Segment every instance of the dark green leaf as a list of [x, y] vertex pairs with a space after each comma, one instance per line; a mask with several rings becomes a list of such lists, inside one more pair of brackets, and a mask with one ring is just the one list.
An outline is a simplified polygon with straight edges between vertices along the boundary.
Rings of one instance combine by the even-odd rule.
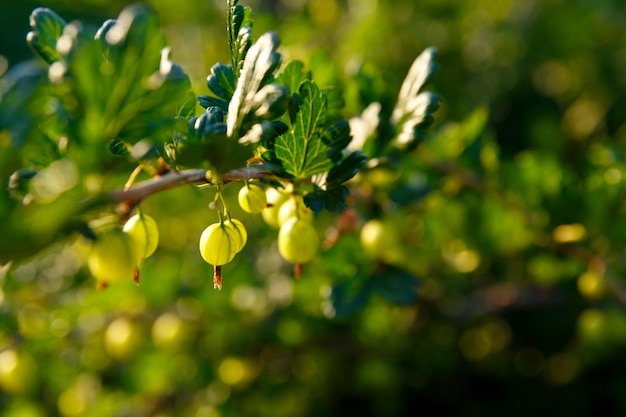
[[47, 8], [41, 7], [35, 9], [30, 16], [30, 24], [32, 31], [28, 33], [27, 38], [28, 44], [42, 57], [50, 64], [58, 60], [62, 59], [62, 55], [56, 49], [57, 40], [62, 36], [66, 22], [53, 11]]
[[342, 91], [339, 87], [333, 86], [331, 87], [325, 87], [321, 89], [322, 93], [326, 96], [327, 100], [327, 118], [335, 120], [341, 116], [341, 111], [345, 105]]
[[359, 172], [359, 171], [367, 161], [367, 157], [359, 151], [356, 151], [350, 154], [339, 163], [331, 168], [328, 174], [326, 181], [329, 186], [333, 186], [341, 184], [350, 179]]
[[227, 103], [230, 102], [236, 87], [236, 81], [233, 73], [232, 66], [221, 63], [218, 63], [212, 66], [210, 74], [207, 79], [207, 84], [210, 90], [218, 97]]
[[344, 118], [329, 128], [327, 130], [323, 138], [325, 143], [330, 147], [329, 148], [327, 155], [333, 162], [337, 162], [342, 159], [344, 150], [350, 142], [352, 138], [351, 136], [349, 123]]
[[417, 287], [419, 283], [417, 278], [404, 270], [388, 265], [380, 265], [370, 279], [374, 291], [392, 304], [403, 305], [412, 305], [418, 300]]
[[396, 203], [404, 206], [422, 199], [431, 192], [432, 188], [425, 175], [418, 172], [413, 172], [406, 181], [402, 181], [394, 188], [388, 192], [389, 198]]
[[349, 190], [346, 186], [339, 184], [335, 185], [327, 186], [326, 189], [317, 188], [313, 191], [306, 194], [303, 199], [307, 207], [316, 212], [320, 211], [324, 208], [331, 212], [338, 212], [345, 208], [346, 199], [349, 194]]
[[197, 98], [200, 105], [205, 108], [212, 107], [217, 107], [221, 109], [222, 111], [227, 112], [228, 108], [228, 103], [220, 99], [214, 98], [216, 97], [206, 96], [198, 96]]
[[116, 139], [111, 140], [109, 144], [109, 150], [113, 155], [120, 156], [124, 156], [129, 154], [128, 148], [127, 147], [125, 143], [118, 138], [114, 138]]
[[282, 122], [278, 121], [272, 122], [274, 133], [275, 134], [266, 136], [262, 140], [261, 144], [262, 154], [258, 155], [265, 163], [270, 163], [278, 166], [282, 166], [280, 161], [277, 157], [275, 153], [275, 139], [279, 136], [285, 133], [289, 129], [287, 125]]
[[346, 280], [333, 286], [330, 297], [336, 318], [346, 318], [363, 310], [369, 301], [372, 291], [369, 281], [363, 281], [359, 276]]

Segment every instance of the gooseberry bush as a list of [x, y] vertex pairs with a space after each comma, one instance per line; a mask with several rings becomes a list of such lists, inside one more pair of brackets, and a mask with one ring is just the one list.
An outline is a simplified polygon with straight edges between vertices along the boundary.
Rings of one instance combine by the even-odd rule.
[[[249, 237], [245, 224], [233, 215], [232, 203], [222, 196], [231, 187], [238, 187], [238, 209], [263, 219], [274, 230], [280, 256], [294, 266], [293, 276], [302, 277], [304, 265], [338, 242], [342, 234], [354, 232], [360, 220], [348, 228], [326, 227], [335, 237], [322, 237], [315, 218], [322, 212], [332, 213], [340, 224], [362, 196], [350, 194], [350, 188], [359, 189], [360, 171], [372, 185], [402, 168], [397, 164], [419, 144], [440, 102], [436, 95], [422, 91], [435, 69], [433, 49], [428, 49], [416, 59], [384, 124], [379, 103], [372, 103], [361, 116], [346, 120], [342, 115], [343, 100], [338, 86], [317, 84], [314, 73], [301, 60], [284, 61], [278, 34], [272, 31], [254, 37], [251, 9], [229, 0], [227, 6], [226, 42], [231, 62], [213, 64], [207, 79], [207, 94], [196, 96], [191, 90], [191, 82], [181, 66], [175, 63], [155, 15], [143, 6], [131, 6], [93, 31], [78, 22], [67, 23], [51, 9], [39, 8], [32, 12], [27, 42], [47, 65], [16, 69], [14, 78], [8, 76], [3, 88], [4, 135], [7, 145], [2, 155], [2, 176], [8, 180], [1, 208], [3, 230], [17, 241], [0, 243], [0, 263], [19, 262], [57, 241], [76, 237], [91, 242], [86, 264], [100, 288], [131, 277], [139, 284], [143, 261], [154, 254], [159, 242], [159, 221], [143, 211], [142, 202], [151, 196], [183, 185], [213, 190], [207, 198], [207, 226], [198, 237], [199, 255], [214, 268], [214, 288], [222, 289], [222, 267], [232, 261], [244, 248]], [[362, 240], [371, 262], [392, 263], [397, 250], [394, 230], [371, 233], [366, 228]], [[411, 274], [390, 274], [389, 283], [382, 282], [379, 291], [393, 302], [410, 303], [416, 299], [416, 281]], [[126, 183], [111, 187], [107, 176], [128, 166]], [[10, 112], [28, 112], [29, 116], [17, 121], [10, 119]], [[44, 211], [48, 219], [43, 225], [37, 220]]]
[[[231, 0], [221, 10], [204, 0], [150, 1], [159, 14], [141, 6], [128, 7], [114, 20], [103, 22], [101, 15], [78, 22], [44, 8], [33, 10], [28, 34], [11, 21], [9, 32], [35, 60], [8, 65], [0, 58], [0, 415], [41, 415], [198, 416], [411, 415], [416, 409], [427, 415], [577, 414], [626, 414], [620, 392], [626, 331], [625, 294], [626, 190], [624, 69], [622, 9], [611, 2], [504, 2], [286, 1], [254, 1], [258, 13]], [[209, 12], [226, 19], [225, 30], [216, 33], [209, 24]], [[88, 1], [113, 8], [120, 2]], [[165, 12], [182, 6], [174, 18]], [[24, 5], [12, 1], [9, 11]]]

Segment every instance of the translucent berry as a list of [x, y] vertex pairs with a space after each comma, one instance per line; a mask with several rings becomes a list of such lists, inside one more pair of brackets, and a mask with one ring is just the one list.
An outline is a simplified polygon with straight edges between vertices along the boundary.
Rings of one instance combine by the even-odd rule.
[[302, 264], [311, 261], [318, 253], [320, 243], [319, 238], [315, 229], [311, 222], [296, 217], [292, 217], [281, 226], [278, 236], [278, 244], [279, 252], [284, 259], [294, 264]]
[[147, 258], [153, 254], [158, 246], [159, 238], [159, 234], [156, 221], [150, 216], [142, 213], [138, 213], [128, 219], [123, 228], [123, 231], [130, 235], [133, 239], [138, 250], [139, 258], [143, 259]]
[[230, 262], [238, 252], [241, 246], [241, 234], [236, 231], [233, 227], [230, 227], [221, 222], [212, 224], [205, 229], [202, 234], [199, 243], [199, 247], [201, 255], [206, 262], [213, 265], [220, 266]]
[[87, 260], [88, 267], [92, 275], [101, 283], [109, 283], [121, 280], [127, 278], [131, 279], [139, 258], [135, 242], [131, 236], [118, 227], [108, 230], [97, 236], [90, 250]]
[[243, 210], [249, 213], [260, 213], [267, 205], [267, 199], [265, 191], [262, 187], [256, 184], [246, 184], [239, 190], [238, 199], [239, 204]]

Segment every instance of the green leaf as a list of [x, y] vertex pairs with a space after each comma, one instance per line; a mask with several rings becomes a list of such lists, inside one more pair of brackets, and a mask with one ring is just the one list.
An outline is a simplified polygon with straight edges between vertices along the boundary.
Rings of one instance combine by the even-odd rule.
[[[274, 73], [281, 61], [281, 56], [276, 50], [279, 44], [278, 36], [271, 31], [262, 35], [250, 48], [246, 56], [240, 76], [237, 80], [237, 84], [228, 108], [227, 132], [229, 137], [237, 139], [246, 133], [247, 129], [259, 121], [269, 118], [276, 117], [276, 109], [285, 107], [281, 103], [285, 102], [287, 93], [284, 87], [273, 85], [266, 85], [272, 80]], [[263, 114], [267, 107], [273, 108], [268, 114]]]
[[328, 186], [324, 189], [316, 187], [315, 190], [306, 194], [303, 199], [307, 207], [316, 212], [318, 212], [325, 208], [330, 212], [338, 212], [345, 208], [346, 199], [350, 192], [346, 186], [339, 184], [334, 184], [336, 185]]
[[354, 151], [336, 165], [331, 168], [326, 179], [327, 186], [335, 186], [343, 183], [355, 176], [367, 161], [367, 156], [359, 151]]
[[18, 148], [27, 140], [32, 137], [32, 131], [36, 125], [35, 120], [44, 110], [32, 103], [42, 96], [42, 84], [47, 78], [46, 72], [35, 61], [27, 61], [11, 67], [0, 80], [0, 132], [6, 131], [11, 133], [8, 141], [12, 147]]
[[293, 124], [290, 130], [276, 139], [275, 148], [276, 155], [281, 161], [285, 171], [298, 179], [308, 178], [326, 171], [332, 167], [332, 161], [328, 156], [329, 146], [323, 141], [326, 106], [326, 99], [314, 82], [304, 81], [301, 85], [297, 99], [298, 107], [294, 116]]
[[275, 139], [279, 136], [283, 134], [289, 130], [288, 126], [284, 123], [280, 121], [274, 121], [271, 123], [273, 131], [271, 135], [267, 135], [261, 138], [261, 145], [258, 149], [260, 154], [256, 155], [267, 164], [271, 164], [279, 166], [282, 166], [280, 161], [277, 157], [275, 153]]
[[118, 138], [114, 138], [109, 144], [109, 152], [114, 155], [119, 156], [125, 156], [129, 154], [128, 148], [127, 147], [125, 143]]
[[97, 31], [94, 38], [97, 40], [101, 41], [102, 45], [108, 49], [108, 45], [106, 41], [106, 36], [110, 29], [114, 27], [117, 22], [116, 20], [112, 19], [107, 19], [100, 27]]
[[407, 306], [413, 305], [418, 299], [417, 288], [419, 283], [418, 279], [404, 270], [388, 265], [380, 264], [370, 276], [365, 278], [361, 272], [354, 277], [344, 280], [333, 286], [330, 297], [334, 310], [336, 318], [346, 318], [362, 310], [368, 303], [373, 293], [377, 294], [392, 304]]
[[62, 36], [66, 22], [53, 11], [47, 8], [39, 7], [34, 10], [30, 16], [30, 24], [32, 31], [28, 33], [27, 38], [28, 45], [33, 49], [50, 64], [61, 59], [62, 55], [56, 49], [57, 40]]
[[370, 279], [372, 285], [373, 291], [377, 293], [389, 302], [398, 305], [413, 305], [418, 299], [417, 287], [419, 283], [418, 279], [403, 269], [387, 265], [381, 265], [374, 273]]
[[229, 0], [227, 7], [227, 25], [228, 41], [233, 71], [235, 78], [239, 78], [245, 57], [252, 43], [251, 32], [253, 21], [251, 17], [251, 8], [247, 6], [245, 7], [237, 4], [239, 0]]
[[214, 97], [208, 96], [198, 96], [197, 98], [200, 105], [205, 108], [214, 107], [220, 108], [222, 111], [227, 112], [228, 107], [228, 103], [226, 103], [222, 100]]
[[341, 118], [341, 111], [345, 105], [342, 89], [336, 86], [327, 86], [320, 89], [326, 97], [327, 101], [327, 118], [334, 120]]
[[391, 121], [394, 126], [395, 137], [391, 144], [398, 149], [411, 149], [423, 138], [424, 130], [432, 124], [434, 120], [433, 113], [439, 109], [440, 99], [436, 94], [428, 92], [422, 92], [424, 86], [430, 79], [438, 67], [435, 62], [436, 52], [435, 48], [428, 48], [418, 56], [412, 65], [402, 85], [395, 108], [392, 113]]
[[339, 162], [343, 157], [343, 151], [351, 141], [351, 136], [350, 127], [348, 123], [344, 118], [329, 128], [327, 130], [324, 136], [324, 141], [329, 147], [327, 155], [333, 162]]
[[76, 47], [68, 63], [69, 69], [64, 79], [80, 106], [71, 110], [72, 117], [76, 119], [74, 136], [77, 140], [92, 142], [107, 142], [113, 139], [119, 139], [130, 145], [146, 139], [154, 143], [161, 143], [167, 139], [177, 117], [189, 117], [195, 112], [196, 98], [191, 92], [190, 81], [182, 69], [169, 58], [169, 51], [156, 16], [148, 8], [133, 6], [123, 10], [117, 20], [106, 22], [100, 29], [95, 40], [86, 38], [79, 34], [75, 40]]
[[427, 145], [437, 157], [442, 158], [457, 159], [470, 147], [478, 141], [483, 135], [487, 126], [489, 115], [488, 110], [482, 106], [476, 109], [462, 121], [458, 123], [452, 124], [431, 142]]
[[207, 78], [207, 84], [210, 90], [219, 98], [228, 105], [232, 97], [236, 87], [236, 81], [233, 72], [232, 66], [221, 63], [218, 63], [212, 66], [210, 74]]
[[304, 71], [304, 62], [297, 60], [293, 60], [288, 63], [277, 77], [275, 82], [288, 88], [290, 95], [298, 91], [301, 83], [306, 80], [311, 80], [311, 71]]
[[176, 137], [174, 143], [166, 145], [166, 153], [172, 164], [178, 167], [200, 167], [211, 170], [219, 174], [245, 165], [245, 161], [253, 155], [250, 149], [241, 145], [237, 142], [228, 140], [226, 136], [226, 128], [223, 111], [217, 107], [209, 107], [199, 117], [192, 119], [188, 122], [189, 130], [185, 136], [180, 135]]
[[363, 310], [368, 303], [372, 293], [372, 288], [369, 280], [364, 281], [360, 275], [353, 278], [345, 280], [333, 286], [330, 298], [334, 311], [335, 318], [346, 318]]

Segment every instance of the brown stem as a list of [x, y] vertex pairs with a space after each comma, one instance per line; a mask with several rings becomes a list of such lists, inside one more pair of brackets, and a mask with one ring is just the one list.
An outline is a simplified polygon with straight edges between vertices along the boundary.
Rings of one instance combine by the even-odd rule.
[[113, 200], [121, 203], [123, 202], [133, 206], [137, 204], [143, 199], [153, 194], [177, 187], [187, 185], [208, 183], [205, 170], [197, 169], [180, 171], [172, 171], [160, 176], [137, 184], [127, 189], [121, 189], [113, 190], [110, 194]]
[[253, 166], [232, 170], [222, 175], [219, 179], [215, 180], [211, 179], [210, 172], [200, 169], [191, 169], [179, 171], [170, 171], [152, 179], [144, 181], [128, 188], [114, 190], [109, 193], [110, 198], [119, 203], [124, 203], [130, 210], [145, 198], [151, 195], [174, 188], [187, 185], [204, 184], [215, 185], [219, 183], [226, 183], [236, 181], [242, 181], [248, 179], [273, 179], [277, 177], [262, 165], [253, 165]]
[[214, 275], [213, 279], [214, 285], [214, 289], [222, 290], [222, 281], [221, 266], [214, 266]]
[[236, 181], [241, 181], [249, 179], [266, 179], [270, 180], [279, 178], [269, 170], [262, 165], [252, 165], [247, 167], [235, 169], [227, 172], [221, 176], [221, 182], [225, 184], [226, 183]]

